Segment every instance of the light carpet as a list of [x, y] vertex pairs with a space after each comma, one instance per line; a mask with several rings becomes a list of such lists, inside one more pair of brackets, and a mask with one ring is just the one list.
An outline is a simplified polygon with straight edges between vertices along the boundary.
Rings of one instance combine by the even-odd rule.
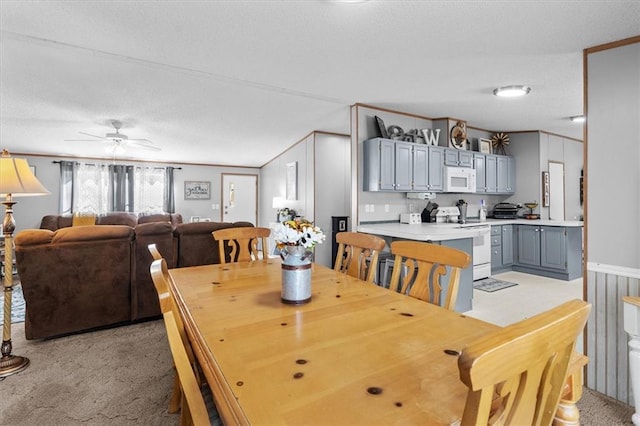
[[488, 292], [492, 292], [519, 285], [516, 283], [509, 282], [489, 277], [481, 280], [474, 281], [473, 286], [474, 289], [483, 291]]
[[[12, 294], [11, 323], [19, 323], [25, 321], [26, 308], [26, 304], [23, 296], [22, 287], [19, 281], [17, 283], [14, 279]], [[4, 323], [4, 291], [0, 291], [0, 325]]]
[[[25, 426], [48, 425], [179, 425], [178, 414], [169, 414], [167, 408], [174, 377], [171, 356], [162, 319], [133, 325], [43, 341], [26, 341], [24, 337], [24, 324], [18, 324], [14, 329], [13, 345], [15, 354], [29, 357], [32, 363], [26, 370], [0, 381], [0, 425]], [[584, 396], [578, 404], [582, 425], [632, 425], [631, 418], [633, 408], [584, 387]]]

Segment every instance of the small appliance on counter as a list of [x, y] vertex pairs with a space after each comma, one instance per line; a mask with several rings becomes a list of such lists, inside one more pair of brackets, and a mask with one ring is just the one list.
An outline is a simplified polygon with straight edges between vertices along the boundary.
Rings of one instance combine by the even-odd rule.
[[499, 203], [494, 206], [493, 213], [493, 217], [497, 219], [517, 219], [518, 210], [522, 207], [512, 203]]
[[455, 206], [450, 207], [438, 207], [436, 215], [436, 223], [457, 223], [459, 219], [460, 210]]
[[400, 216], [400, 223], [407, 224], [419, 224], [422, 222], [420, 213], [401, 213]]
[[423, 223], [427, 223], [436, 222], [436, 218], [437, 210], [439, 206], [437, 203], [432, 203], [430, 200], [427, 205], [424, 209], [421, 215], [421, 219]]

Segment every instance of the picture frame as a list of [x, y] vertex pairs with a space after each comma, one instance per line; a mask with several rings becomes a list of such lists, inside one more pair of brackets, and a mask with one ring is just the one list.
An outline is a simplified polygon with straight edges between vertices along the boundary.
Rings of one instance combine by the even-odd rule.
[[375, 116], [375, 119], [376, 123], [380, 136], [381, 137], [385, 139], [389, 139], [389, 134], [383, 120], [378, 116]]
[[479, 138], [478, 141], [478, 151], [482, 153], [488, 154], [492, 154], [492, 141], [489, 139], [483, 138]]
[[297, 161], [286, 164], [286, 200], [297, 200], [298, 196], [297, 191]]
[[185, 181], [184, 186], [184, 200], [209, 200], [211, 197], [211, 181]]
[[545, 207], [549, 207], [550, 205], [550, 181], [549, 172], [547, 171], [542, 171], [542, 206]]
[[31, 172], [34, 175], [32, 176], [36, 176], [36, 167], [31, 165], [30, 164], [29, 168]]

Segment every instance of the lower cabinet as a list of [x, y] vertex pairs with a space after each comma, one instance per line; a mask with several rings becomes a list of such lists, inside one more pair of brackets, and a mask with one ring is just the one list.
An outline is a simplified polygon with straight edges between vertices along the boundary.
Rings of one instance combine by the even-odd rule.
[[513, 258], [513, 225], [493, 225], [491, 228], [491, 270], [493, 274], [512, 270]]
[[572, 280], [582, 276], [582, 227], [564, 227], [529, 225], [517, 225], [515, 237], [517, 241], [517, 256], [513, 266], [513, 270], [541, 275], [564, 280]]

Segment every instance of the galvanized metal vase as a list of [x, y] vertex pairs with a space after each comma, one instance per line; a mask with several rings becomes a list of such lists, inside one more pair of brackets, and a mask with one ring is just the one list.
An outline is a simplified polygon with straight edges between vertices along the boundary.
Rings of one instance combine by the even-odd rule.
[[281, 299], [283, 303], [292, 304], [303, 304], [311, 301], [311, 260], [312, 252], [301, 246], [285, 246], [281, 251], [280, 255], [282, 259], [282, 286]]

